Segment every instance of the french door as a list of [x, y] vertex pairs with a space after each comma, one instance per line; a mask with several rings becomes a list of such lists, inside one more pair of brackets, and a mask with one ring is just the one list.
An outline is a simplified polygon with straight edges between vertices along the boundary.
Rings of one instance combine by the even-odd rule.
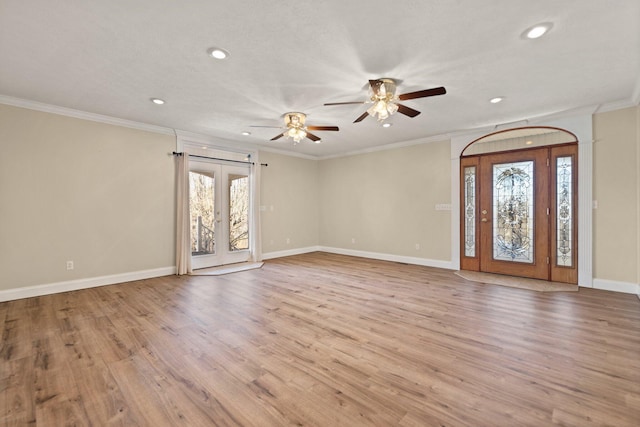
[[461, 162], [461, 269], [479, 271], [577, 284], [577, 228], [576, 224], [577, 166], [577, 144], [565, 145], [464, 157]]
[[190, 161], [190, 169], [189, 173], [192, 267], [196, 269], [248, 261], [250, 256], [249, 245], [249, 181], [249, 168], [201, 161]]

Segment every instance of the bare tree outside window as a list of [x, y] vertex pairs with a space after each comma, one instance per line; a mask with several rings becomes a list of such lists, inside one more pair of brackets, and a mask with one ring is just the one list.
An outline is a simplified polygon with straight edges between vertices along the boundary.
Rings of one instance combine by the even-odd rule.
[[212, 173], [200, 172], [192, 172], [189, 173], [190, 185], [190, 207], [191, 229], [191, 245], [192, 255], [215, 254], [215, 208], [214, 204], [215, 188], [215, 179]]
[[[215, 238], [219, 238], [219, 230], [215, 229], [216, 219], [216, 211], [221, 209], [215, 206], [215, 178], [213, 172], [194, 171], [190, 173], [190, 207], [191, 229], [191, 243], [192, 255], [216, 254]], [[228, 239], [229, 251], [247, 250], [249, 246], [249, 226], [248, 222], [249, 208], [249, 178], [245, 175], [229, 174], [228, 179], [229, 205], [228, 209], [229, 227], [229, 234]]]
[[229, 175], [229, 194], [230, 198], [229, 209], [229, 226], [230, 231], [229, 240], [229, 251], [246, 250], [249, 246], [248, 220], [249, 206], [249, 188], [248, 177], [244, 175]]

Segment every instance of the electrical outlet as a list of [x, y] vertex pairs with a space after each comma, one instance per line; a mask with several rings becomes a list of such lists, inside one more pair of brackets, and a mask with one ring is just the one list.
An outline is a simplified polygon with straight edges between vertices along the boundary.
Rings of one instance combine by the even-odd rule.
[[418, 250], [420, 250], [420, 244], [418, 243], [415, 244], [415, 249]]
[[290, 238], [286, 238], [286, 244], [290, 244]]
[[351, 241], [352, 244], [355, 244], [356, 243], [356, 239], [354, 238], [352, 238]]
[[74, 268], [74, 262], [72, 261], [67, 261], [66, 264], [66, 270], [73, 270]]

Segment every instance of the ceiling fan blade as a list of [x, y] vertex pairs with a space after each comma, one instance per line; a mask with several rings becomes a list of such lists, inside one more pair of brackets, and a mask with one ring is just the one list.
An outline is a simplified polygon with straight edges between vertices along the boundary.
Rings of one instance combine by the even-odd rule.
[[446, 94], [446, 88], [442, 87], [435, 88], [429, 89], [413, 92], [402, 94], [397, 97], [401, 100], [406, 100], [433, 96]]
[[342, 105], [357, 104], [363, 104], [366, 102], [364, 101], [356, 101], [352, 102], [345, 102], [329, 103], [325, 103], [324, 106]]
[[318, 141], [320, 141], [321, 138], [308, 132], [307, 133], [306, 137], [310, 139], [315, 142]]
[[401, 104], [397, 104], [398, 108], [398, 112], [413, 118], [414, 117], [420, 114], [420, 111], [410, 108]]
[[309, 130], [322, 131], [339, 131], [339, 128], [336, 126], [307, 126], [308, 131]]
[[381, 88], [383, 84], [383, 81], [381, 80], [369, 80], [369, 83], [373, 93], [376, 96], [378, 96]]
[[368, 112], [365, 111], [362, 115], [357, 118], [353, 123], [357, 123], [361, 121], [369, 115]]
[[284, 132], [280, 134], [269, 140], [272, 141], [276, 140], [282, 137], [283, 135], [284, 137], [285, 132]]

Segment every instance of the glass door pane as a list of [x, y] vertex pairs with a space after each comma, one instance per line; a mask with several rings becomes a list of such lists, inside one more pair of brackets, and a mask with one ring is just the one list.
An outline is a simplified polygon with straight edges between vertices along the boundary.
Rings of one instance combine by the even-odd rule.
[[229, 200], [229, 236], [228, 247], [231, 252], [249, 249], [249, 177], [245, 175], [229, 174], [228, 182]]
[[476, 257], [476, 170], [476, 166], [464, 167], [464, 255], [468, 257]]
[[572, 156], [565, 156], [556, 158], [556, 229], [556, 265], [564, 267], [573, 267], [573, 219], [572, 215], [573, 209], [573, 187]]
[[190, 189], [190, 194], [191, 242], [191, 246], [192, 256], [215, 254], [216, 250], [215, 245], [215, 175], [213, 171], [189, 171]]
[[533, 190], [534, 178], [534, 162], [529, 160], [524, 162], [497, 164], [493, 164], [493, 259], [498, 260], [528, 263], [534, 262], [534, 243], [533, 228], [535, 218]]

